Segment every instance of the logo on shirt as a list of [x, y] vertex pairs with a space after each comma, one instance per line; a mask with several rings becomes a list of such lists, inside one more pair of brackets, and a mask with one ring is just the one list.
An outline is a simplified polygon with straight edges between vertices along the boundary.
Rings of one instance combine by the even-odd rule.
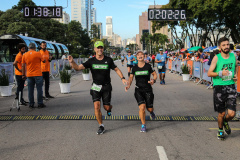
[[93, 64], [92, 67], [94, 69], [108, 69], [108, 65], [100, 64]]
[[149, 75], [149, 72], [147, 71], [139, 71], [135, 72], [136, 77], [138, 75]]
[[233, 63], [228, 63], [230, 64], [224, 64], [222, 70], [227, 67], [227, 70], [231, 70], [233, 66]]

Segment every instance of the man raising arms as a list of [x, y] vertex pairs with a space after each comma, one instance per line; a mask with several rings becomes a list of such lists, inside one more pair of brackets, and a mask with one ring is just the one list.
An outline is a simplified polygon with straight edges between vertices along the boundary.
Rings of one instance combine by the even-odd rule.
[[104, 126], [102, 122], [101, 104], [100, 102], [102, 98], [104, 108], [107, 112], [108, 116], [111, 116], [111, 111], [112, 107], [111, 102], [111, 96], [112, 88], [110, 74], [110, 69], [114, 70], [122, 80], [123, 84], [127, 84], [127, 81], [120, 70], [119, 69], [114, 63], [112, 58], [103, 55], [104, 47], [104, 45], [102, 41], [96, 41], [94, 45], [94, 50], [96, 53], [96, 57], [94, 57], [90, 59], [84, 63], [78, 66], [74, 61], [72, 56], [68, 56], [68, 59], [72, 67], [76, 70], [82, 70], [86, 68], [90, 68], [92, 74], [93, 82], [90, 92], [94, 104], [95, 114], [97, 120], [99, 124], [99, 129], [96, 134], [103, 134], [105, 130], [104, 131]]

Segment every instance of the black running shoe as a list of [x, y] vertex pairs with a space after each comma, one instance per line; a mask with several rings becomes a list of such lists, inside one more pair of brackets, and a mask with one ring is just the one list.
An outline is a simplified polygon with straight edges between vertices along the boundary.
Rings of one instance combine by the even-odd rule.
[[28, 102], [23, 99], [21, 101], [25, 103], [30, 103]]
[[152, 112], [151, 114], [150, 112], [150, 117], [154, 120], [156, 117], [154, 112]]
[[44, 104], [38, 104], [38, 108], [45, 108], [47, 106]]
[[23, 100], [22, 102], [21, 100], [20, 105], [25, 105], [26, 106], [27, 105]]
[[33, 109], [34, 108], [34, 104], [30, 104], [29, 107], [29, 108]]
[[107, 115], [110, 116], [111, 116], [111, 111], [107, 111]]
[[100, 126], [98, 131], [97, 132], [98, 135], [105, 133], [103, 132], [105, 131], [103, 126]]
[[230, 133], [231, 135], [231, 129], [227, 121], [225, 121], [225, 118], [223, 124], [225, 132], [229, 135]]
[[49, 95], [47, 95], [46, 98], [55, 98], [53, 96]]

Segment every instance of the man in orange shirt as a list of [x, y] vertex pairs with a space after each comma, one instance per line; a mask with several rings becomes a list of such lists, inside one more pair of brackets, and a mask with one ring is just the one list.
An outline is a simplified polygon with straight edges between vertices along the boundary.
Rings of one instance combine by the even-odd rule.
[[23, 99], [23, 91], [25, 80], [26, 79], [22, 79], [22, 57], [26, 50], [26, 45], [22, 43], [21, 42], [18, 46], [19, 52], [17, 55], [13, 64], [15, 67], [15, 75], [17, 83], [17, 85], [16, 98], [14, 99], [19, 99], [19, 92], [21, 92], [20, 99], [21, 106], [22, 105], [26, 105], [27, 102]]
[[50, 51], [46, 50], [46, 42], [44, 41], [41, 42], [41, 47], [42, 49], [40, 51], [42, 58], [46, 61], [45, 63], [41, 62], [41, 66], [43, 79], [45, 82], [45, 94], [46, 98], [55, 98], [49, 94], [49, 87], [50, 83], [49, 79], [50, 65], [50, 64], [52, 57], [49, 52]]
[[[22, 62], [22, 77], [24, 80], [27, 76], [28, 84], [28, 90], [29, 106], [30, 108], [34, 108], [34, 87], [36, 83], [37, 93], [38, 108], [43, 108], [47, 106], [43, 104], [43, 94], [42, 90], [43, 80], [41, 69], [41, 61], [45, 62], [45, 60], [44, 60], [39, 52], [36, 52], [36, 46], [34, 43], [30, 43], [29, 46], [29, 51], [23, 55]], [[27, 74], [28, 75], [25, 75], [25, 66], [26, 64]]]

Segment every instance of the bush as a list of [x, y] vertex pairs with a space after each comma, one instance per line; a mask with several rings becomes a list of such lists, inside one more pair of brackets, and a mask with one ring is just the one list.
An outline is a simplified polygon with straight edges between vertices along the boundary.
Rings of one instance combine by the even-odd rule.
[[186, 63], [184, 66], [183, 64], [181, 68], [182, 70], [182, 74], [189, 74], [190, 73], [190, 69], [187, 65]]
[[9, 75], [5, 73], [5, 69], [2, 69], [0, 76], [0, 86], [9, 86]]
[[68, 74], [67, 70], [64, 69], [63, 71], [60, 71], [60, 77], [61, 83], [70, 83], [71, 75], [72, 74]]
[[90, 70], [89, 68], [84, 68], [86, 69], [82, 70], [83, 75], [84, 74], [88, 74]]
[[70, 65], [66, 64], [64, 69], [67, 70], [71, 70], [72, 68]]

